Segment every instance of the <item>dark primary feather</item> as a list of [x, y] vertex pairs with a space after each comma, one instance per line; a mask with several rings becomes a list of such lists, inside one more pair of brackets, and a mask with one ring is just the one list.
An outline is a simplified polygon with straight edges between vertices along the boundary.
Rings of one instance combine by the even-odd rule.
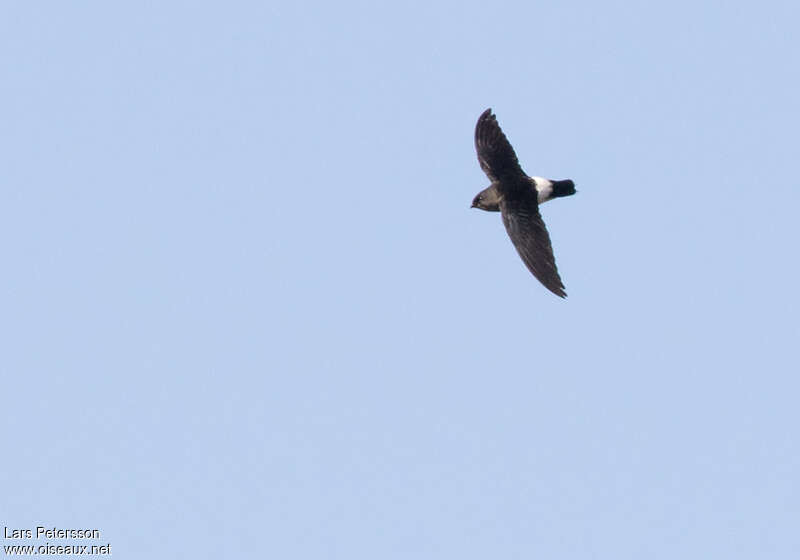
[[566, 293], [557, 269], [548, 232], [538, 210], [536, 194], [530, 190], [526, 193], [521, 193], [517, 196], [504, 198], [500, 203], [502, 218], [508, 234], [523, 261], [532, 274], [549, 290], [560, 297], [566, 297]]
[[515, 186], [527, 177], [521, 168], [513, 148], [502, 131], [494, 114], [488, 109], [479, 117], [475, 131], [475, 144], [480, 166], [492, 182], [508, 183], [509, 186]]

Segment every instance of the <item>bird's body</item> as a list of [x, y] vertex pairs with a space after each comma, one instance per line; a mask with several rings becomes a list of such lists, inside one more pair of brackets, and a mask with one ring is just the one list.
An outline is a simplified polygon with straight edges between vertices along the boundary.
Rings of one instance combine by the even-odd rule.
[[[529, 177], [530, 183], [530, 187], [536, 191], [538, 204], [542, 204], [555, 198], [567, 196], [575, 194], [574, 184], [571, 180], [557, 181], [535, 176]], [[473, 207], [488, 211], [500, 211], [499, 206], [500, 195], [495, 185], [492, 184], [477, 195], [473, 202]]]
[[538, 205], [554, 198], [575, 194], [574, 183], [570, 180], [557, 181], [526, 175], [520, 166], [514, 151], [501, 129], [491, 109], [487, 109], [478, 120], [475, 132], [475, 144], [480, 165], [491, 181], [491, 185], [474, 197], [472, 206], [487, 211], [500, 211], [508, 234], [524, 263], [534, 276], [547, 288], [560, 297], [566, 297], [563, 284], [557, 270], [548, 233], [539, 213]]

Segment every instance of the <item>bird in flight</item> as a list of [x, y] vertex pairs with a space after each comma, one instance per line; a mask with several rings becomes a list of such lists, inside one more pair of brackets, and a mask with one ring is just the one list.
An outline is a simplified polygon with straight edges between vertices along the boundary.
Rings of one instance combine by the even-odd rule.
[[572, 180], [557, 181], [534, 176], [528, 176], [522, 169], [513, 148], [500, 127], [491, 109], [486, 109], [478, 119], [475, 132], [475, 143], [479, 164], [490, 180], [491, 185], [476, 195], [471, 207], [487, 211], [499, 211], [508, 235], [527, 268], [548, 290], [563, 298], [567, 295], [557, 269], [548, 232], [539, 212], [539, 205], [554, 198], [568, 196], [576, 193]]

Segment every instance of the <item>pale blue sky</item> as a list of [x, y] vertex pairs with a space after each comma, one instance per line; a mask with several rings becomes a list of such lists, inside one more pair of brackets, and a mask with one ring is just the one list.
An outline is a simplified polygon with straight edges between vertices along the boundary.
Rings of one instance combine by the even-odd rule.
[[[794, 558], [800, 548], [800, 442], [798, 207], [800, 10], [794, 2], [668, 2], [658, 6], [620, 2], [458, 2], [381, 3], [31, 2], [6, 4], [0, 18], [2, 313], [3, 468], [0, 472], [0, 518], [6, 527], [98, 527], [119, 558], [558, 559]], [[491, 106], [529, 174], [575, 179], [579, 193], [542, 207], [569, 299], [556, 298], [529, 276], [496, 215], [468, 209], [473, 195], [488, 184], [473, 154], [473, 123]]]

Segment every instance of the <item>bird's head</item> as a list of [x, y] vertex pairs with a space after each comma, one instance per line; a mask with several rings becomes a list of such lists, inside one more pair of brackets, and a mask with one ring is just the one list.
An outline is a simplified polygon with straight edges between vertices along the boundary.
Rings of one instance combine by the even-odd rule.
[[477, 208], [482, 210], [491, 212], [495, 211], [499, 211], [499, 197], [496, 189], [491, 186], [489, 188], [485, 189], [476, 195], [473, 200], [471, 206], [473, 208]]

